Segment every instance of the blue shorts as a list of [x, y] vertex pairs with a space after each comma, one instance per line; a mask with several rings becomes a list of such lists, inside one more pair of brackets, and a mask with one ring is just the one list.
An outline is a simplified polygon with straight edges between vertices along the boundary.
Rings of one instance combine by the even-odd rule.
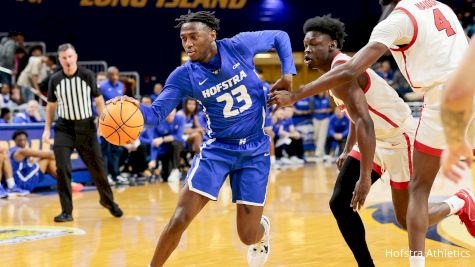
[[260, 135], [255, 140], [241, 141], [243, 144], [239, 145], [239, 141], [236, 143], [230, 143], [211, 139], [202, 145], [200, 154], [195, 155], [192, 165], [188, 173], [186, 182], [190, 190], [216, 201], [220, 190], [227, 176], [229, 175], [234, 203], [260, 206], [264, 205], [266, 197], [266, 192], [270, 167], [269, 147], [270, 147], [269, 137], [265, 135]]

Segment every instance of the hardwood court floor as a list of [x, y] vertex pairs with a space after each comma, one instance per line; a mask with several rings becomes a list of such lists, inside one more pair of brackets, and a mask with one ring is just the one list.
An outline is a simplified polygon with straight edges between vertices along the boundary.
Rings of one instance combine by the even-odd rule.
[[[176, 204], [178, 184], [152, 184], [144, 186], [114, 189], [115, 196], [126, 214], [121, 220], [111, 217], [107, 210], [99, 207], [97, 191], [84, 192], [74, 195], [74, 223], [54, 224], [52, 218], [60, 212], [57, 194], [45, 195], [34, 194], [28, 197], [0, 201], [0, 244], [19, 236], [37, 236], [39, 232], [55, 229], [64, 236], [6, 245], [0, 245], [0, 266], [36, 267], [137, 266], [147, 267], [161, 231], [168, 220]], [[351, 253], [341, 236], [328, 206], [337, 170], [333, 166], [327, 167], [311, 164], [303, 168], [273, 172], [270, 178], [265, 214], [271, 219], [272, 248], [267, 266], [356, 266]], [[231, 202], [230, 188], [227, 184], [221, 191], [218, 202], [210, 202], [185, 233], [179, 245], [166, 266], [246, 266], [246, 247], [240, 243], [236, 232], [235, 207]], [[392, 224], [392, 212], [388, 182], [377, 183], [371, 191], [366, 209], [361, 212], [366, 228], [367, 238], [376, 266], [408, 266], [408, 259], [400, 255], [402, 250], [407, 249], [407, 233]], [[427, 258], [427, 266], [475, 266], [475, 243], [455, 216], [451, 217], [438, 225], [434, 236], [444, 237], [451, 245], [427, 239], [427, 249], [432, 249], [433, 257]], [[455, 186], [439, 178], [434, 187], [434, 198], [449, 196], [455, 190]], [[71, 229], [55, 228], [66, 227], [78, 228], [75, 234], [66, 235]], [[472, 187], [472, 181], [465, 181], [466, 185]]]

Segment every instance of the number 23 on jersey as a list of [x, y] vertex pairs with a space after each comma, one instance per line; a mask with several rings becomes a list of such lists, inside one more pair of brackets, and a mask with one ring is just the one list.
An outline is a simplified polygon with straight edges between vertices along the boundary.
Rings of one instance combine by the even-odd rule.
[[[216, 98], [217, 102], [225, 102], [225, 106], [223, 110], [223, 114], [224, 118], [233, 117], [249, 109], [252, 105], [252, 100], [250, 96], [247, 91], [246, 85], [240, 85], [229, 93], [226, 93]], [[239, 108], [234, 108], [234, 95], [237, 102], [238, 103], [245, 101], [243, 106]]]

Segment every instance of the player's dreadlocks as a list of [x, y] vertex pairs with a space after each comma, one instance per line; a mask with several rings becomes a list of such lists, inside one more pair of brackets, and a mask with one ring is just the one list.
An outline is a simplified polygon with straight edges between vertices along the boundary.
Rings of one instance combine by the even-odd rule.
[[214, 14], [216, 12], [205, 11], [191, 12], [191, 10], [189, 10], [188, 14], [184, 15], [182, 15], [178, 18], [174, 20], [178, 22], [178, 24], [174, 27], [179, 28], [184, 24], [190, 22], [201, 22], [205, 24], [213, 30], [217, 32], [219, 29], [220, 19], [216, 18]]
[[347, 36], [345, 32], [345, 24], [338, 19], [334, 18], [333, 19], [330, 14], [323, 16], [317, 16], [306, 21], [303, 27], [303, 30], [305, 34], [310, 31], [316, 31], [324, 33], [329, 35], [332, 39], [337, 41], [337, 46], [340, 50], [343, 47], [344, 39]]

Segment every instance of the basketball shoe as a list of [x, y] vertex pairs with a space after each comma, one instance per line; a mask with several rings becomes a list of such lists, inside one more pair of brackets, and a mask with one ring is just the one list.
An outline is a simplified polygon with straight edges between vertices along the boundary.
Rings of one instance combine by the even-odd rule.
[[262, 216], [260, 224], [264, 227], [264, 235], [261, 241], [257, 243], [250, 246], [248, 250], [247, 257], [248, 267], [263, 267], [266, 262], [269, 256], [270, 250], [270, 221], [266, 216]]
[[458, 215], [461, 221], [466, 227], [469, 233], [474, 237], [475, 237], [475, 197], [471, 191], [465, 188], [463, 188], [458, 191], [455, 195], [466, 202], [462, 209], [455, 213], [455, 215]]

